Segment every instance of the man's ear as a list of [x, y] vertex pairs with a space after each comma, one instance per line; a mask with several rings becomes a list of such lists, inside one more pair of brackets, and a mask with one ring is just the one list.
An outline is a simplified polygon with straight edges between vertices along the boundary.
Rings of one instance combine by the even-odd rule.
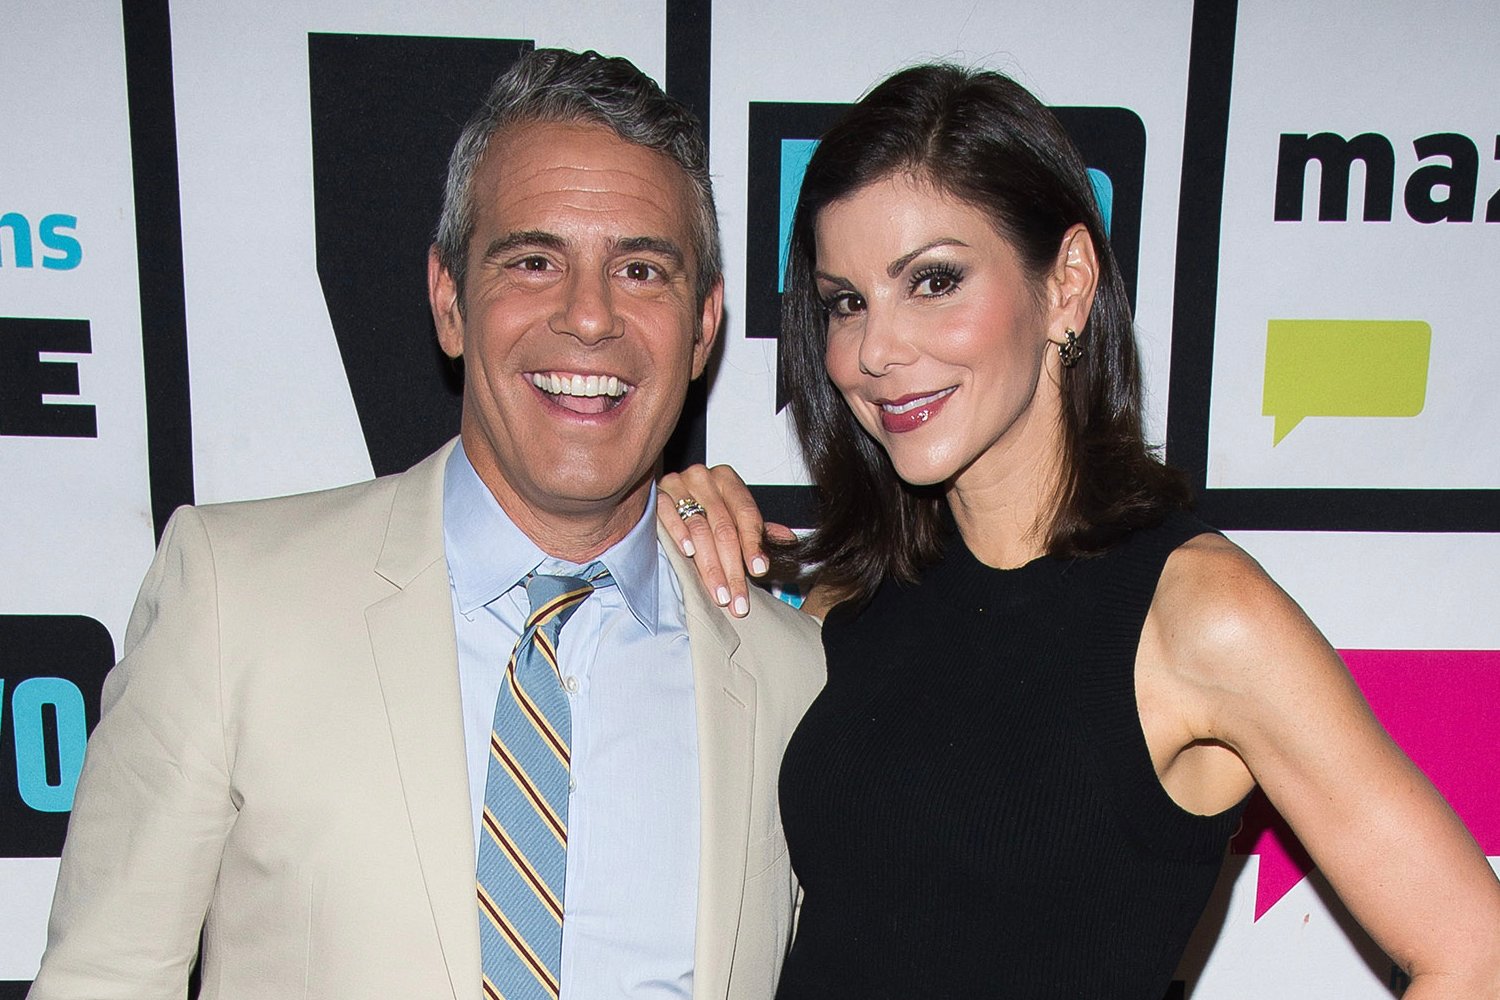
[[441, 262], [437, 246], [433, 245], [429, 250], [428, 261], [428, 284], [429, 300], [439, 344], [446, 355], [455, 359], [462, 357], [464, 345], [464, 326], [462, 313], [459, 307], [457, 287], [452, 275]]
[[1098, 262], [1096, 249], [1088, 229], [1080, 223], [1073, 226], [1064, 234], [1054, 266], [1048, 280], [1048, 315], [1047, 336], [1054, 343], [1063, 343], [1068, 329], [1082, 332], [1090, 315], [1098, 279]]
[[691, 378], [696, 379], [702, 375], [722, 323], [723, 311], [723, 281], [720, 277], [705, 297], [698, 331], [694, 342]]

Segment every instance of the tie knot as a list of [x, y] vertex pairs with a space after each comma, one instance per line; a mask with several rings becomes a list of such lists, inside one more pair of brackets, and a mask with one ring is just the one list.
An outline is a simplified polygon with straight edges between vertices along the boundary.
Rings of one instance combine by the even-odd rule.
[[596, 561], [584, 567], [575, 575], [556, 575], [533, 573], [526, 578], [525, 585], [530, 606], [527, 628], [535, 628], [553, 625], [559, 629], [596, 588], [613, 585], [613, 581], [603, 563]]

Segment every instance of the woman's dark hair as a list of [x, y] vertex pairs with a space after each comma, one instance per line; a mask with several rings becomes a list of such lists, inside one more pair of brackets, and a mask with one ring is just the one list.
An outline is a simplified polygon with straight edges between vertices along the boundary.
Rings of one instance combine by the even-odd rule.
[[1081, 156], [1053, 114], [1022, 86], [998, 73], [936, 63], [905, 69], [876, 86], [824, 135], [807, 167], [792, 227], [782, 315], [780, 370], [806, 461], [819, 492], [820, 528], [794, 551], [803, 564], [820, 564], [819, 579], [841, 597], [867, 598], [886, 575], [910, 581], [921, 567], [937, 559], [945, 530], [942, 486], [916, 487], [902, 482], [884, 450], [863, 430], [827, 376], [824, 363], [828, 319], [815, 284], [815, 218], [824, 207], [874, 182], [899, 174], [914, 174], [943, 193], [981, 209], [1016, 251], [1027, 274], [1037, 282], [1054, 267], [1066, 232], [1078, 222], [1086, 226], [1097, 252], [1097, 287], [1089, 320], [1079, 335], [1082, 358], [1061, 373], [1063, 440], [1058, 495], [1047, 533], [1047, 553], [1056, 556], [1096, 555], [1128, 532], [1189, 503], [1184, 477], [1160, 463], [1142, 437], [1139, 365], [1127, 297]]

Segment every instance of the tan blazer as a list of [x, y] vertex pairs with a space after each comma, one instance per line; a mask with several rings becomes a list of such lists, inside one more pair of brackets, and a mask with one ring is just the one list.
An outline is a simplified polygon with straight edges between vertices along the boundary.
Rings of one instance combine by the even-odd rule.
[[[123, 659], [106, 680], [103, 717], [90, 742], [66, 841], [45, 955], [30, 996], [35, 1000], [180, 997], [203, 934], [203, 998], [480, 998], [480, 968], [472, 836], [450, 597], [441, 528], [442, 472], [451, 444], [405, 474], [307, 496], [180, 510], [169, 525], [129, 623]], [[748, 619], [733, 620], [703, 597], [689, 567], [665, 544], [682, 579], [696, 687], [702, 824], [694, 998], [770, 998], [788, 944], [795, 891], [776, 807], [777, 774], [784, 743], [824, 678], [816, 623], [760, 593]]]

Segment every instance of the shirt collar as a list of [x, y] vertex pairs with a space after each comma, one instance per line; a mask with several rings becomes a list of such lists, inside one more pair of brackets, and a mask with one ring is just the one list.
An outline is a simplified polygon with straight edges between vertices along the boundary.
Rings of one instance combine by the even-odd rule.
[[[511, 521], [472, 466], [461, 443], [451, 452], [444, 473], [443, 514], [445, 552], [458, 609], [467, 615], [510, 590], [540, 565], [553, 572], [579, 568], [575, 565], [549, 556]], [[658, 543], [654, 529], [655, 487], [653, 482], [642, 517], [625, 537], [597, 557], [607, 568], [633, 617], [653, 636], [659, 628], [659, 572]]]

